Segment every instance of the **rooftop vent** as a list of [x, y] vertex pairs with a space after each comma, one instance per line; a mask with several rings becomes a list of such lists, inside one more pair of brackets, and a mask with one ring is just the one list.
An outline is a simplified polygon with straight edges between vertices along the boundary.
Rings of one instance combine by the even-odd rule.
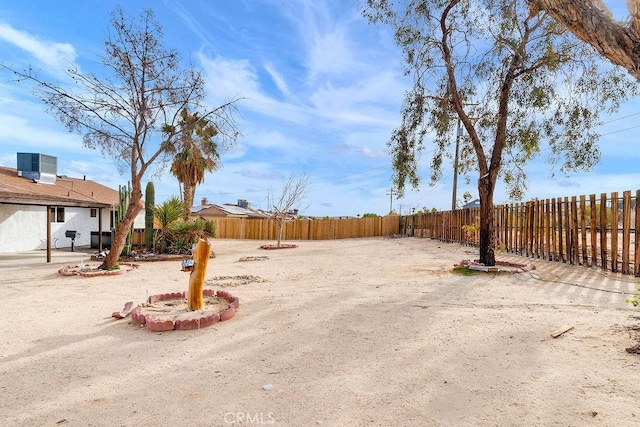
[[248, 201], [245, 199], [238, 199], [237, 206], [243, 208], [247, 209], [249, 205]]
[[17, 153], [17, 165], [18, 175], [22, 176], [26, 178], [35, 180], [37, 182], [54, 184], [56, 180], [57, 168], [57, 158], [55, 157], [38, 153]]

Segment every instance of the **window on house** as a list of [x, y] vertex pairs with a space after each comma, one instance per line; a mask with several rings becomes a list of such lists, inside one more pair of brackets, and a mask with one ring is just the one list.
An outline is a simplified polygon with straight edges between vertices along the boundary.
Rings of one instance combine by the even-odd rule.
[[97, 209], [95, 208], [91, 208], [90, 211], [90, 217], [93, 218], [97, 217]]
[[51, 207], [50, 210], [50, 221], [53, 222], [57, 222], [61, 223], [65, 221], [65, 216], [64, 207]]

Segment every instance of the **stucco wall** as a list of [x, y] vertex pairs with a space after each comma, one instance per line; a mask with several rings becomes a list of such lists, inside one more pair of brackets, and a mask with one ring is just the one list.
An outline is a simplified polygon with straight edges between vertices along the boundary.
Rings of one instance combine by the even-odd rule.
[[[42, 207], [18, 205], [0, 205], [0, 253], [8, 253], [29, 250], [46, 249], [46, 208]], [[75, 240], [75, 246], [89, 246], [91, 242], [91, 231], [98, 232], [98, 217], [91, 218], [89, 208], [81, 208], [65, 207], [65, 223], [51, 222], [51, 248], [71, 248], [71, 239], [65, 236], [65, 230], [75, 230], [80, 233]], [[109, 231], [110, 220], [109, 219], [110, 213], [109, 209], [102, 209], [102, 223], [103, 231]], [[142, 222], [144, 228], [144, 216]]]

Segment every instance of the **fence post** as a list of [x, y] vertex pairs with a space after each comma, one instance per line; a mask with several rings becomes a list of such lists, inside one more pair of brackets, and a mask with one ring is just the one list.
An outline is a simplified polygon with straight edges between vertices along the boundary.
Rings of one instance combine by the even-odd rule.
[[580, 224], [581, 238], [581, 244], [582, 264], [586, 266], [590, 263], [588, 261], [587, 242], [587, 237], [586, 214], [586, 199], [585, 195], [580, 195]]
[[612, 262], [611, 269], [612, 272], [618, 272], [618, 252], [619, 254], [618, 245], [618, 235], [619, 231], [618, 226], [618, 192], [612, 192], [611, 197], [611, 258]]
[[629, 274], [630, 239], [630, 235], [631, 211], [631, 191], [624, 191], [623, 196], [623, 230], [622, 259], [622, 274]]
[[572, 237], [571, 241], [572, 253], [572, 259], [571, 263], [575, 265], [579, 265], [579, 249], [578, 244], [579, 240], [578, 231], [578, 219], [577, 204], [577, 200], [576, 196], [571, 196], [571, 218], [570, 222], [571, 226], [571, 233]]
[[635, 256], [635, 276], [640, 276], [640, 241], [639, 237], [640, 217], [640, 205], [639, 207], [640, 199], [640, 190], [636, 190], [635, 203], [635, 219], [634, 223], [635, 241], [635, 246], [634, 250]]
[[607, 268], [607, 208], [607, 197], [606, 193], [601, 193], [600, 214], [600, 239], [601, 265], [602, 269], [606, 270]]
[[598, 231], [597, 220], [597, 214], [596, 195], [592, 193], [589, 197], [590, 201], [590, 220], [589, 227], [590, 231], [591, 247], [591, 258], [590, 267], [597, 265], [597, 235]]

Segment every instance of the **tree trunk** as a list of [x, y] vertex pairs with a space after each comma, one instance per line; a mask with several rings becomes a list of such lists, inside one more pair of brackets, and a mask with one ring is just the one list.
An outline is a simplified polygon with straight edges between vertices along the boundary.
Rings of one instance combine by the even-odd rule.
[[637, 11], [637, 0], [631, 0], [627, 2], [631, 17], [631, 25], [614, 21], [608, 10], [601, 6], [602, 10], [595, 6], [593, 0], [527, 0], [529, 6], [533, 13], [543, 10], [580, 39], [594, 47], [599, 53], [615, 64], [622, 66], [635, 78], [640, 81], [640, 17]]
[[282, 236], [283, 226], [283, 221], [277, 221], [277, 247], [280, 247], [281, 245]]
[[193, 311], [200, 310], [204, 308], [203, 290], [205, 279], [207, 265], [208, 265], [210, 249], [210, 242], [204, 239], [200, 239], [193, 254], [194, 262], [193, 270], [191, 271], [189, 280], [188, 303], [188, 310]]
[[478, 188], [480, 199], [480, 217], [479, 240], [479, 262], [487, 266], [495, 266], [495, 262], [494, 218], [493, 199], [494, 185], [488, 176], [479, 178]]
[[184, 195], [183, 193], [184, 201], [184, 206], [183, 217], [184, 221], [188, 221], [190, 217], [191, 209], [193, 205], [194, 197], [196, 187], [184, 182]]
[[132, 191], [129, 205], [127, 208], [125, 216], [118, 225], [113, 239], [110, 251], [101, 265], [100, 268], [106, 270], [113, 269], [117, 263], [126, 243], [128, 234], [133, 224], [136, 217], [144, 208], [144, 203], [141, 201], [142, 197], [142, 193], [138, 185]]

